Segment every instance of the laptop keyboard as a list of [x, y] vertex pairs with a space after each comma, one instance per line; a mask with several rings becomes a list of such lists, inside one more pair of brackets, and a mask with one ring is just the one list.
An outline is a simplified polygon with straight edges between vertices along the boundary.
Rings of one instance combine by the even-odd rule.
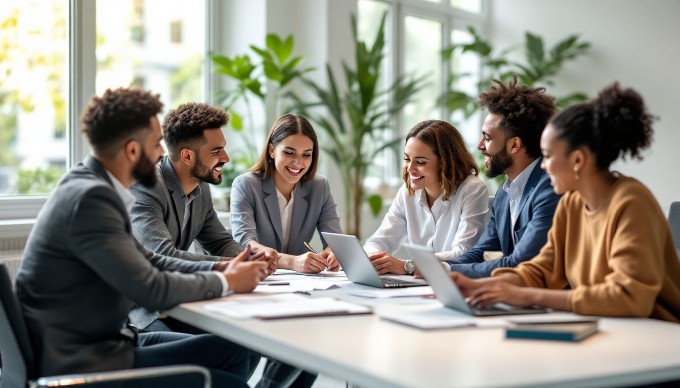
[[495, 305], [486, 305], [488, 306], [484, 306], [474, 307], [474, 311], [475, 310], [482, 312], [496, 312], [507, 311], [509, 310]]
[[387, 277], [380, 277], [382, 283], [383, 283], [384, 287], [388, 288], [401, 287], [405, 285], [417, 284], [421, 285], [417, 282], [411, 282], [407, 280], [393, 278]]

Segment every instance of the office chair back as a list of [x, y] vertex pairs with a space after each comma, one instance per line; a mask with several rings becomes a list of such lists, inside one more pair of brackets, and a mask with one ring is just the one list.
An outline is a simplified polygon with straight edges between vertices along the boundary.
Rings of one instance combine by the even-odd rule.
[[668, 220], [675, 245], [676, 250], [680, 252], [680, 201], [676, 201], [671, 204], [668, 216]]
[[17, 299], [14, 293], [8, 270], [4, 263], [0, 263], [0, 297], [1, 301], [0, 310], [0, 352], [2, 356], [2, 372], [0, 378], [0, 388], [17, 387], [26, 387], [29, 378], [33, 377], [34, 358], [25, 322]]
[[196, 375], [201, 378], [204, 388], [212, 387], [210, 372], [206, 368], [195, 365], [175, 365], [113, 371], [45, 377], [41, 377], [36, 380], [35, 358], [25, 321], [18, 301], [15, 295], [7, 268], [4, 263], [0, 262], [0, 356], [1, 363], [0, 388], [45, 387], [68, 385], [85, 385], [112, 382], [119, 382], [131, 380], [141, 380], [161, 377], [185, 375]]

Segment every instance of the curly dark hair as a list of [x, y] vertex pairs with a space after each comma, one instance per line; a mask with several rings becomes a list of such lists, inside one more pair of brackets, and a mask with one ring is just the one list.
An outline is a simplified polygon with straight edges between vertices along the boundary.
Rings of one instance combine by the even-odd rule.
[[260, 173], [265, 177], [270, 177], [274, 175], [275, 171], [274, 161], [269, 153], [269, 145], [275, 147], [282, 141], [289, 136], [298, 134], [302, 134], [312, 140], [313, 144], [312, 157], [312, 161], [309, 169], [301, 179], [303, 182], [314, 178], [318, 167], [319, 151], [319, 146], [316, 133], [312, 125], [303, 115], [288, 113], [278, 118], [271, 128], [264, 146], [262, 153], [256, 162], [248, 171]]
[[643, 159], [641, 151], [651, 145], [653, 134], [652, 124], [656, 117], [649, 114], [642, 98], [635, 90], [628, 88], [623, 89], [615, 82], [601, 90], [596, 98], [587, 103], [571, 106], [551, 119], [550, 123], [558, 134], [558, 138], [566, 141], [568, 145], [567, 150], [570, 152], [581, 146], [587, 146], [596, 156], [597, 166], [602, 169], [606, 169], [620, 156], [625, 158], [628, 153], [632, 158]]
[[221, 128], [228, 124], [229, 120], [229, 115], [222, 109], [203, 103], [185, 103], [170, 111], [166, 116], [163, 122], [163, 135], [171, 160], [176, 161], [179, 156], [179, 151], [183, 148], [190, 148], [194, 150], [204, 142], [203, 132], [208, 129], [214, 129]]
[[[430, 147], [439, 160], [440, 166], [440, 187], [443, 199], [448, 200], [466, 178], [470, 175], [478, 175], [479, 170], [473, 157], [470, 153], [461, 134], [454, 126], [447, 122], [439, 120], [426, 120], [415, 125], [406, 136], [405, 143], [412, 137], [421, 141]], [[414, 194], [407, 172], [404, 168], [403, 179], [410, 195]]]
[[149, 130], [152, 118], [161, 112], [163, 105], [158, 94], [152, 94], [148, 91], [135, 88], [120, 88], [113, 90], [107, 89], [101, 97], [93, 96], [81, 117], [82, 131], [87, 137], [95, 152], [104, 156], [113, 156], [122, 143], [138, 135], [138, 132]]
[[500, 127], [504, 130], [507, 136], [520, 138], [529, 156], [536, 158], [541, 157], [540, 144], [540, 137], [549, 120], [557, 110], [555, 102], [555, 98], [545, 93], [545, 88], [541, 87], [532, 88], [525, 85], [517, 85], [517, 75], [506, 85], [499, 80], [493, 80], [494, 84], [491, 88], [480, 95], [479, 103], [481, 107], [486, 108], [489, 112], [501, 117]]

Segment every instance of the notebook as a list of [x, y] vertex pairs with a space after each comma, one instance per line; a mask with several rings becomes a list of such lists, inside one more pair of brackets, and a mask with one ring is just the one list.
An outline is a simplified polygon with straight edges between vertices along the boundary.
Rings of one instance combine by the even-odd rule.
[[469, 306], [465, 299], [455, 283], [451, 278], [439, 259], [435, 256], [431, 249], [427, 247], [404, 243], [402, 246], [410, 256], [417, 268], [432, 288], [437, 299], [446, 307], [474, 316], [510, 315], [517, 314], [527, 314], [546, 313], [550, 311], [549, 309], [539, 308], [521, 308], [499, 303], [481, 309]]
[[594, 334], [598, 331], [598, 321], [594, 319], [590, 321], [563, 323], [522, 324], [514, 325], [506, 329], [506, 338], [537, 339], [565, 341], [576, 342], [580, 341]]
[[320, 232], [332, 250], [343, 269], [348, 279], [352, 282], [380, 288], [423, 286], [428, 284], [422, 279], [414, 279], [409, 275], [407, 280], [402, 276], [396, 276], [378, 275], [374, 269], [367, 254], [356, 237], [357, 236], [325, 232]]

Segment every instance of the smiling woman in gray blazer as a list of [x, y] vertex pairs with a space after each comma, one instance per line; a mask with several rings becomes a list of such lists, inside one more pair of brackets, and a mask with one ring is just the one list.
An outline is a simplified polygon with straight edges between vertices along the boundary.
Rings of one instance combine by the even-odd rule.
[[231, 225], [234, 238], [243, 245], [249, 244], [257, 250], [273, 249], [279, 252], [278, 267], [309, 273], [319, 272], [325, 269], [336, 270], [340, 267], [328, 248], [318, 254], [308, 250], [304, 243], [311, 239], [315, 231], [341, 233], [340, 223], [328, 182], [325, 178], [315, 174], [318, 165], [319, 147], [316, 133], [307, 119], [300, 115], [286, 114], [278, 119], [273, 125], [260, 158], [248, 173], [241, 175], [234, 180], [232, 187], [232, 202]]

